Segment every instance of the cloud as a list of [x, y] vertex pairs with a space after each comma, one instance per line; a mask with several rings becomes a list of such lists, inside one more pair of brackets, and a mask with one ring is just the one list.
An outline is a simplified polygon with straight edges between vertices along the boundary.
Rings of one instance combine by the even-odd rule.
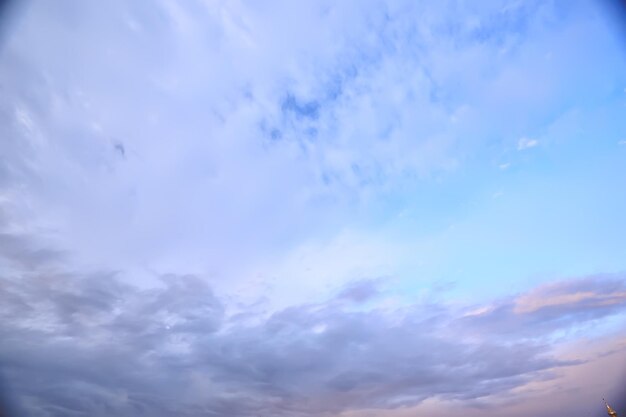
[[542, 337], [548, 333], [565, 328], [585, 328], [601, 319], [622, 311], [626, 306], [626, 283], [624, 275], [594, 276], [542, 285], [521, 295], [497, 302], [491, 305], [478, 307], [460, 320], [462, 330], [467, 323], [472, 332], [496, 334], [503, 338], [513, 335], [520, 337]]
[[62, 251], [51, 250], [33, 243], [29, 237], [22, 234], [8, 233], [0, 233], [0, 259], [5, 263], [22, 268], [31, 268], [54, 262], [62, 255]]
[[[3, 156], [0, 180], [8, 183], [34, 224], [52, 232], [87, 263], [105, 267], [208, 272], [232, 282], [249, 273], [243, 266], [285, 251], [293, 242], [309, 238], [327, 238], [334, 225], [351, 222], [357, 207], [394, 190], [411, 188], [415, 182], [451, 173], [511, 128], [530, 131], [538, 126], [535, 120], [518, 120], [518, 115], [552, 113], [553, 98], [572, 88], [551, 79], [536, 56], [542, 48], [572, 44], [560, 34], [566, 30], [596, 33], [580, 5], [574, 5], [569, 20], [550, 4], [531, 2], [504, 6], [496, 1], [480, 5], [396, 3], [374, 1], [338, 3], [305, 2], [296, 7], [277, 2], [263, 7], [247, 2], [141, 6], [112, 0], [103, 11], [86, 2], [78, 8], [34, 4], [25, 9], [15, 33], [6, 44], [0, 67]], [[554, 74], [587, 74], [581, 66], [568, 65], [568, 71], [554, 70]], [[615, 67], [598, 60], [603, 69]]]
[[[394, 275], [413, 250], [352, 226], [370, 223], [382, 206], [398, 204], [394, 191], [409, 190], [422, 200], [419, 184], [450, 183], [444, 178], [467, 162], [510, 148], [509, 138], [536, 131], [566, 105], [587, 104], [606, 92], [588, 76], [610, 67], [623, 74], [611, 58], [581, 60], [580, 48], [561, 58], [555, 53], [548, 72], [542, 60], [546, 50], [565, 51], [580, 40], [596, 46], [606, 39], [601, 27], [578, 2], [557, 6], [544, 2], [418, 3], [412, 1], [282, 2], [165, 2], [149, 6], [112, 0], [105, 5], [32, 3], [4, 44], [0, 62], [0, 270], [0, 360], [17, 402], [27, 415], [148, 415], [313, 416], [373, 410], [387, 412], [433, 401], [471, 405], [509, 395], [533, 382], [553, 380], [556, 370], [579, 366], [580, 359], [564, 360], [554, 353], [553, 339], [561, 332], [621, 316], [623, 309], [623, 275], [603, 276], [561, 283], [478, 306], [450, 305], [438, 299], [391, 303], [382, 281], [356, 278]], [[440, 242], [425, 241], [417, 246], [439, 261]], [[519, 150], [538, 145], [538, 140], [521, 139]]]
[[[545, 309], [556, 309], [561, 310], [560, 314], [564, 314], [564, 309], [571, 308], [575, 310], [582, 305], [588, 308], [609, 308], [614, 305], [626, 304], [626, 288], [623, 284], [623, 281], [618, 278], [613, 280], [589, 279], [589, 280], [574, 282], [565, 282], [557, 284], [545, 285], [515, 300], [514, 313], [533, 313]], [[602, 286], [600, 286], [598, 281], [602, 282]]]
[[[38, 417], [75, 414], [131, 416], [140, 413], [155, 415], [314, 416], [373, 410], [383, 413], [417, 407], [434, 400], [497, 412], [493, 400], [516, 397], [516, 392], [532, 383], [555, 381], [560, 371], [584, 365], [586, 358], [562, 358], [550, 340], [559, 333], [624, 314], [626, 307], [624, 275], [593, 276], [543, 285], [514, 296], [478, 306], [465, 306], [427, 299], [395, 305], [386, 304], [388, 280], [378, 279], [352, 281], [326, 300], [297, 302], [277, 310], [266, 310], [215, 292], [205, 278], [181, 274], [158, 275], [159, 285], [144, 288], [131, 284], [134, 280], [124, 271], [85, 272], [72, 266], [70, 254], [48, 249], [38, 236], [24, 232], [3, 241], [0, 253], [5, 260], [22, 253], [0, 284], [0, 360], [7, 391], [17, 411]], [[12, 224], [6, 219], [0, 226], [4, 237]]]
[[355, 302], [364, 302], [380, 294], [379, 286], [380, 284], [380, 280], [362, 280], [346, 285], [340, 292], [336, 298], [348, 300]]
[[0, 289], [1, 340], [0, 354], [4, 372], [18, 406], [32, 415], [65, 415], [75, 413], [133, 415], [139, 412], [154, 415], [230, 415], [315, 416], [362, 409], [388, 410], [419, 404], [431, 398], [468, 403], [507, 394], [531, 382], [551, 380], [556, 369], [578, 365], [581, 361], [558, 359], [547, 340], [560, 331], [622, 313], [626, 309], [625, 278], [619, 275], [589, 277], [546, 285], [467, 314], [463, 308], [425, 302], [389, 309], [372, 307], [353, 309], [354, 303], [336, 303], [340, 300], [365, 301], [380, 293], [375, 281], [354, 282], [328, 301], [293, 305], [280, 311], [263, 313], [251, 322], [242, 314], [230, 315], [227, 301], [214, 293], [204, 280], [192, 276], [162, 275], [159, 288], [142, 289], [124, 283], [124, 273], [77, 274], [40, 265], [26, 275], [5, 278]]
[[520, 151], [528, 149], [535, 147], [539, 144], [539, 141], [535, 139], [531, 139], [524, 137], [520, 139], [519, 139], [517, 147], [518, 151]]

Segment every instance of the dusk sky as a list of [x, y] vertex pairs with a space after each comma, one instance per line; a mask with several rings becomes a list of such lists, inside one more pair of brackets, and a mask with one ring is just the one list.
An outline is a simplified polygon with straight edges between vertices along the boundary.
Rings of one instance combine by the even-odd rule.
[[0, 374], [5, 398], [18, 416], [429, 417], [529, 417], [605, 415], [602, 398], [622, 405], [626, 387], [626, 29], [607, 1], [577, 0], [517, 1], [483, 0], [216, 0], [154, 1], [38, 0], [9, 10], [0, 29]]

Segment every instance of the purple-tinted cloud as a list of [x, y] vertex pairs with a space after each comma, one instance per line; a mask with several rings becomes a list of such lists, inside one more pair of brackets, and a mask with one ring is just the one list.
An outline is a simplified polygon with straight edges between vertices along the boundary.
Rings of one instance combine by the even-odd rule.
[[[579, 363], [557, 359], [546, 339], [583, 322], [622, 313], [626, 307], [624, 296], [625, 277], [619, 275], [590, 277], [543, 286], [500, 303], [483, 313], [466, 314], [446, 305], [421, 303], [396, 309], [354, 309], [354, 303], [336, 302], [343, 300], [364, 301], [377, 294], [375, 281], [353, 283], [327, 302], [296, 305], [252, 321], [229, 315], [225, 304], [203, 280], [190, 276], [163, 276], [161, 288], [143, 289], [122, 283], [121, 273], [83, 275], [67, 271], [58, 265], [35, 263], [31, 270], [5, 277], [0, 288], [1, 339], [0, 356], [7, 381], [20, 408], [32, 415], [162, 415], [299, 416], [332, 415], [344, 411], [364, 409], [389, 410], [436, 398], [470, 403], [484, 397], [507, 393], [530, 382], [554, 378], [553, 370]], [[27, 237], [6, 240], [23, 246]]]
[[542, 285], [524, 294], [497, 302], [490, 306], [472, 311], [459, 320], [460, 327], [477, 332], [487, 332], [501, 335], [505, 338], [513, 336], [526, 337], [542, 337], [551, 332], [585, 325], [602, 318], [622, 311], [626, 306], [626, 280], [623, 274], [600, 275]]

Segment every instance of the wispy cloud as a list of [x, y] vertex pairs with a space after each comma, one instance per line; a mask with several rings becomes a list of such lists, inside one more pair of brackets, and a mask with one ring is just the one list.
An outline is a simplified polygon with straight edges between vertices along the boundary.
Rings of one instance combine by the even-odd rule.
[[539, 141], [535, 139], [525, 138], [527, 137], [524, 137], [520, 138], [517, 145], [517, 149], [520, 151], [529, 149], [535, 147], [539, 145]]
[[623, 310], [626, 306], [626, 281], [622, 275], [595, 276], [541, 285], [513, 298], [491, 304], [482, 310], [475, 310], [463, 320], [473, 323], [467, 328], [481, 329], [480, 331], [504, 337], [513, 334], [526, 337], [537, 337], [568, 328], [585, 325]]

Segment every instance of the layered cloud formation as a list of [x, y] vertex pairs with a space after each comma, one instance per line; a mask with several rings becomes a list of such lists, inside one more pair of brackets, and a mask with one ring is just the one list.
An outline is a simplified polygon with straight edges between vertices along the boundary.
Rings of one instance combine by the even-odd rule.
[[[295, 305], [273, 313], [250, 311], [229, 315], [228, 301], [215, 294], [204, 281], [192, 276], [164, 276], [162, 287], [142, 290], [125, 283], [122, 275], [113, 273], [78, 276], [68, 271], [49, 270], [51, 260], [46, 260], [22, 276], [4, 280], [0, 294], [4, 375], [16, 394], [16, 400], [28, 415], [73, 415], [88, 411], [94, 415], [232, 415], [304, 416], [337, 415], [350, 410], [377, 409], [381, 412], [416, 405], [428, 399], [465, 402], [477, 406], [485, 399], [508, 395], [532, 382], [559, 379], [560, 369], [578, 366], [594, 358], [563, 359], [554, 353], [554, 339], [568, 339], [558, 334], [584, 330], [623, 313], [626, 308], [626, 281], [623, 276], [589, 277], [544, 286], [488, 306], [464, 306], [420, 301], [393, 309], [377, 302], [386, 295], [373, 281], [356, 282], [324, 302]], [[620, 356], [624, 359], [623, 339]]]
[[626, 302], [625, 146], [626, 64], [622, 34], [602, 8], [592, 1], [350, 1], [163, 1], [148, 5], [114, 0], [105, 2], [34, 2], [12, 9], [0, 38], [0, 361], [4, 384], [15, 408], [31, 416], [103, 415], [332, 416], [480, 415], [551, 416], [558, 405], [590, 415], [598, 408], [591, 401], [614, 394], [625, 367], [624, 323]]

